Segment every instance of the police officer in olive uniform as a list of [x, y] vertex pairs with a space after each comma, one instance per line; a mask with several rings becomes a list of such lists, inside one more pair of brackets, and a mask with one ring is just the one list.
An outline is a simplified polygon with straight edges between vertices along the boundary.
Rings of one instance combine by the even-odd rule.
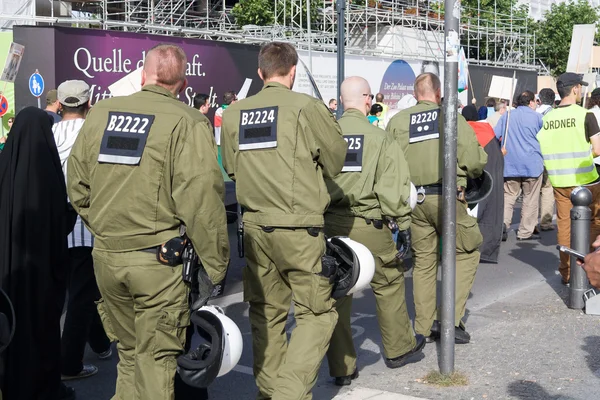
[[217, 153], [210, 123], [205, 116], [175, 98], [185, 87], [186, 54], [175, 45], [159, 45], [148, 52], [142, 74], [142, 91], [126, 97], [117, 97], [101, 101], [93, 107], [80, 132], [68, 161], [68, 194], [73, 205], [95, 237], [93, 256], [95, 273], [102, 299], [98, 306], [107, 336], [118, 341], [119, 360], [115, 399], [150, 400], [173, 400], [176, 357], [183, 352], [189, 320], [188, 287], [182, 279], [182, 265], [168, 266], [157, 261], [157, 246], [179, 236], [183, 224], [211, 282], [220, 282], [225, 276], [229, 250], [224, 203], [224, 183], [217, 160]]
[[[347, 147], [338, 124], [323, 102], [306, 95], [292, 92], [298, 55], [290, 44], [274, 42], [262, 47], [259, 54], [259, 74], [265, 85], [259, 94], [233, 104], [224, 111], [221, 137], [223, 165], [230, 177], [236, 181], [237, 200], [245, 210], [243, 217], [245, 254], [248, 266], [243, 270], [244, 298], [250, 305], [249, 315], [253, 338], [254, 372], [259, 390], [258, 399], [289, 400], [312, 399], [311, 391], [337, 320], [331, 296], [332, 288], [329, 279], [323, 272], [321, 258], [325, 251], [325, 239], [322, 230], [324, 222], [323, 214], [330, 200], [323, 178], [336, 176], [342, 169]], [[293, 300], [296, 325], [288, 345], [285, 328], [290, 305]]]
[[[360, 77], [349, 77], [342, 83], [341, 90], [344, 113], [339, 122], [348, 145], [346, 160], [341, 174], [326, 181], [331, 198], [331, 203], [325, 215], [325, 232], [327, 236], [346, 236], [365, 245], [372, 253], [375, 259], [375, 273], [371, 282], [377, 305], [377, 314], [384, 350], [384, 360], [389, 369], [404, 366], [414, 354], [420, 353], [425, 344], [425, 338], [419, 334], [415, 339], [405, 300], [405, 285], [402, 262], [402, 256], [392, 238], [391, 226], [399, 228], [401, 245], [410, 246], [410, 177], [409, 168], [399, 144], [385, 131], [370, 124], [366, 116], [371, 108], [372, 93], [368, 82]], [[339, 319], [327, 354], [331, 376], [336, 377], [335, 383], [340, 386], [350, 384], [351, 379], [357, 378], [356, 358], [351, 329], [351, 313], [352, 295], [339, 299], [336, 303]]]
[[[442, 228], [442, 196], [443, 156], [440, 152], [443, 138], [443, 114], [440, 106], [441, 86], [439, 78], [432, 73], [423, 73], [416, 78], [414, 88], [417, 105], [402, 111], [393, 117], [387, 127], [388, 132], [392, 133], [403, 149], [411, 171], [411, 179], [420, 193], [420, 202], [413, 211], [411, 227], [412, 237], [414, 298], [416, 311], [415, 324], [416, 332], [432, 339], [438, 338], [440, 333], [440, 325], [436, 318], [436, 291], [439, 248], [439, 238]], [[479, 230], [476, 219], [467, 214], [467, 205], [464, 200], [464, 192], [468, 178], [476, 178], [480, 176], [487, 161], [487, 155], [478, 143], [475, 133], [462, 116], [458, 114], [457, 183], [459, 188], [456, 205], [456, 288], [455, 309], [456, 343], [469, 343], [470, 337], [461, 321], [464, 315], [467, 298], [473, 284], [480, 256], [478, 248], [482, 242], [482, 236]]]

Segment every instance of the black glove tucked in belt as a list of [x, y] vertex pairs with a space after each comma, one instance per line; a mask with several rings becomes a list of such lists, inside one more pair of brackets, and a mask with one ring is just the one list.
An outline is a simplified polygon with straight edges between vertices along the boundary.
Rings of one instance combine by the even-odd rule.
[[398, 232], [396, 243], [396, 247], [398, 251], [396, 255], [396, 259], [403, 259], [408, 252], [411, 246], [411, 232], [409, 227], [408, 229], [404, 230]]

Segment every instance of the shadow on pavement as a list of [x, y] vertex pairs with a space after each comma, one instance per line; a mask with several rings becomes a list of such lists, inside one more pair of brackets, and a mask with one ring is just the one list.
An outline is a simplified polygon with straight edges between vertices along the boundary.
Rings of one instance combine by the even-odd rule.
[[[560, 277], [556, 274], [559, 258], [557, 254], [546, 251], [546, 248], [538, 249], [539, 242], [532, 241], [530, 242], [520, 242], [516, 243], [516, 247], [510, 251], [509, 255], [518, 260], [535, 268], [545, 279], [549, 285], [565, 303], [566, 306], [567, 297], [565, 297], [565, 288], [560, 283]], [[544, 237], [548, 235], [543, 235], [541, 240], [545, 240]]]
[[516, 381], [509, 384], [508, 389], [508, 394], [518, 399], [529, 400], [578, 400], [571, 397], [560, 395], [552, 395], [546, 391], [543, 387], [536, 382], [528, 381]]
[[600, 378], [600, 354], [597, 349], [600, 349], [600, 336], [589, 336], [584, 339], [585, 344], [581, 347], [587, 353], [585, 357], [588, 366], [590, 370], [596, 377]]

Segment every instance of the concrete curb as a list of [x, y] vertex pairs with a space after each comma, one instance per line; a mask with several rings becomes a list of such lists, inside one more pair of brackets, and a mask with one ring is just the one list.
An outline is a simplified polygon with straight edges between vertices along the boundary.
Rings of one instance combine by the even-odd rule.
[[342, 394], [336, 396], [331, 400], [424, 400], [426, 399], [414, 397], [401, 394], [377, 390], [358, 387]]

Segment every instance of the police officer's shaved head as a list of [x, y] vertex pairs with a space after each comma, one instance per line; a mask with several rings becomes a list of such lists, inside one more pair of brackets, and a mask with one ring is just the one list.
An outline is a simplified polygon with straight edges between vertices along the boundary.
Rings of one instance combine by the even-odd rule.
[[187, 58], [185, 53], [179, 46], [167, 44], [163, 44], [153, 47], [147, 54], [144, 63], [142, 78], [142, 85], [154, 84], [164, 87], [175, 94], [179, 93], [185, 86], [186, 82], [186, 78], [185, 74], [187, 65]]
[[261, 47], [258, 59], [258, 69], [259, 75], [264, 81], [275, 80], [279, 81], [283, 78], [287, 78], [292, 82], [280, 82], [288, 85], [291, 89], [295, 76], [295, 68], [298, 62], [298, 55], [294, 47], [289, 44], [280, 42], [271, 42]]
[[438, 76], [432, 73], [422, 73], [416, 78], [414, 86], [414, 92], [415, 96], [418, 101], [426, 100], [434, 102], [439, 103], [441, 99], [441, 84], [440, 80]]
[[357, 109], [367, 115], [371, 108], [371, 103], [372, 97], [370, 85], [364, 78], [356, 76], [346, 78], [343, 82], [340, 89], [342, 102], [345, 110], [351, 109]]

